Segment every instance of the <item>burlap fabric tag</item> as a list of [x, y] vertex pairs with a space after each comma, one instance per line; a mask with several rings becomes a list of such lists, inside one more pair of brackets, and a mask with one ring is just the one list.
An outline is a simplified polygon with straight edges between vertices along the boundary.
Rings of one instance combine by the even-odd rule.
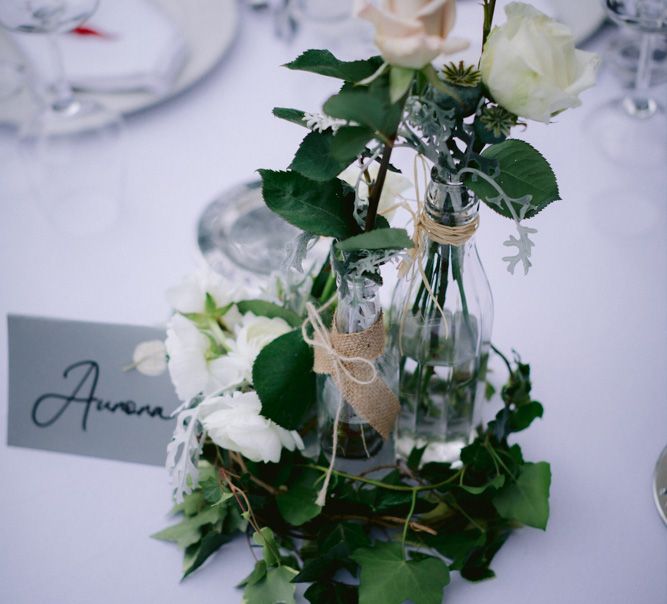
[[314, 371], [319, 374], [331, 375], [346, 402], [386, 440], [390, 435], [400, 410], [400, 405], [396, 396], [380, 377], [370, 362], [383, 354], [385, 345], [385, 337], [382, 312], [376, 322], [366, 330], [355, 333], [341, 333], [337, 331], [335, 318], [328, 334], [330, 342], [321, 342], [322, 336], [316, 332], [315, 339], [323, 345], [314, 347]]

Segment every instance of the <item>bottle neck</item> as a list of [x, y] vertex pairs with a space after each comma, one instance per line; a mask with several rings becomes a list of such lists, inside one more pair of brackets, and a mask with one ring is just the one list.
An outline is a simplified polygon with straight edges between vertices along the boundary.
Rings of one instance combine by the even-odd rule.
[[[431, 219], [439, 224], [454, 227], [461, 227], [471, 224], [477, 219], [479, 211], [479, 201], [462, 183], [458, 182], [443, 183], [432, 179], [427, 190], [425, 208], [428, 215]], [[464, 245], [466, 247], [474, 245], [474, 235], [468, 239]]]
[[381, 311], [381, 306], [379, 296], [379, 287], [376, 282], [368, 278], [348, 277], [337, 275], [337, 280], [339, 299], [336, 315], [336, 327], [340, 333], [355, 333], [366, 330], [376, 323]]

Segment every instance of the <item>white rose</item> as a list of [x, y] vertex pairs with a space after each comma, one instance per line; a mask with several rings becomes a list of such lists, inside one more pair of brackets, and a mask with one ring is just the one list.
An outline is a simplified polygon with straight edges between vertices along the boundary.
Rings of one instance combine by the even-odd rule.
[[[401, 174], [389, 171], [387, 171], [385, 180], [378, 206], [378, 213], [386, 218], [390, 221], [395, 211], [389, 209], [396, 204], [397, 198], [404, 192], [412, 187], [412, 182]], [[352, 164], [339, 174], [339, 178], [350, 184], [350, 186], [355, 187], [360, 174], [360, 169], [356, 164]], [[368, 187], [363, 176], [359, 181], [358, 195], [362, 199], [367, 201], [369, 193]], [[379, 167], [374, 163], [368, 170], [373, 180], [375, 180], [379, 171]]]
[[482, 55], [480, 65], [483, 80], [497, 103], [518, 116], [548, 123], [551, 117], [564, 110], [582, 104], [577, 95], [594, 85], [596, 72], [600, 61], [597, 54], [576, 49], [571, 31], [564, 25], [553, 20], [530, 5], [514, 2], [505, 7], [507, 22], [502, 26], [494, 28], [487, 39]]
[[177, 313], [171, 319], [168, 325], [165, 346], [169, 357], [168, 366], [171, 379], [178, 396], [182, 401], [187, 402], [200, 393], [207, 394], [236, 387], [244, 381], [244, 368], [236, 359], [225, 356], [209, 359], [210, 341], [191, 321]]
[[206, 293], [210, 294], [218, 307], [224, 307], [230, 303], [243, 299], [244, 293], [239, 287], [228, 285], [220, 275], [207, 266], [203, 266], [194, 273], [185, 277], [179, 285], [169, 288], [166, 293], [167, 301], [173, 309], [181, 313], [202, 313], [205, 311]]
[[467, 47], [468, 43], [462, 40], [446, 39], [454, 24], [456, 13], [455, 0], [381, 0], [379, 8], [369, 0], [356, 0], [355, 15], [372, 22], [376, 30], [375, 42], [385, 60], [392, 65], [415, 69], [420, 69], [428, 64], [440, 54], [456, 52]]
[[266, 345], [278, 337], [292, 330], [284, 319], [256, 316], [251, 312], [244, 314], [236, 334], [236, 338], [232, 345], [232, 350], [227, 356], [241, 371], [244, 378], [248, 383], [252, 385], [252, 367], [257, 356]]
[[220, 447], [241, 453], [245, 457], [256, 462], [279, 462], [283, 446], [292, 452], [295, 448], [303, 449], [303, 443], [297, 431], [288, 431], [261, 415], [261, 403], [255, 391], [244, 393], [235, 392], [231, 395], [211, 397], [199, 405], [199, 419], [211, 439]]

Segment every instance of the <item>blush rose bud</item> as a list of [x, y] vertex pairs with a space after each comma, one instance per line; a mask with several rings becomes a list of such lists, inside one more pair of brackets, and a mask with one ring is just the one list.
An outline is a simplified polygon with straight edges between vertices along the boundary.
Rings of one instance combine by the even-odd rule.
[[464, 40], [447, 39], [449, 34], [454, 25], [456, 13], [455, 0], [381, 0], [379, 7], [368, 0], [356, 0], [355, 13], [358, 17], [370, 21], [376, 29], [375, 42], [383, 57], [390, 65], [413, 69], [421, 69], [442, 53], [452, 53], [467, 48], [468, 42]]

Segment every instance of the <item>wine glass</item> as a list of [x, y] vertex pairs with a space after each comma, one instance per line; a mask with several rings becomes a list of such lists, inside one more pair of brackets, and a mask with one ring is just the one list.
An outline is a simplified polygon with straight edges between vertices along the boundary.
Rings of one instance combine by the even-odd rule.
[[72, 30], [91, 16], [97, 9], [100, 0], [0, 0], [0, 24], [11, 31], [46, 35], [50, 46], [50, 53], [54, 66], [54, 76], [35, 112], [19, 129], [19, 145], [30, 184], [37, 201], [58, 229], [75, 234], [85, 234], [104, 230], [114, 223], [118, 215], [124, 184], [124, 167], [119, 147], [123, 129], [122, 117], [97, 102], [76, 96], [66, 77], [62, 58], [57, 41], [57, 34]]
[[603, 0], [604, 6], [611, 19], [619, 25], [641, 33], [640, 49], [634, 87], [622, 97], [613, 100], [595, 111], [590, 126], [604, 153], [612, 159], [627, 165], [654, 166], [663, 165], [667, 159], [667, 122], [663, 108], [653, 95], [650, 88], [653, 48], [655, 36], [667, 34], [667, 0]]

